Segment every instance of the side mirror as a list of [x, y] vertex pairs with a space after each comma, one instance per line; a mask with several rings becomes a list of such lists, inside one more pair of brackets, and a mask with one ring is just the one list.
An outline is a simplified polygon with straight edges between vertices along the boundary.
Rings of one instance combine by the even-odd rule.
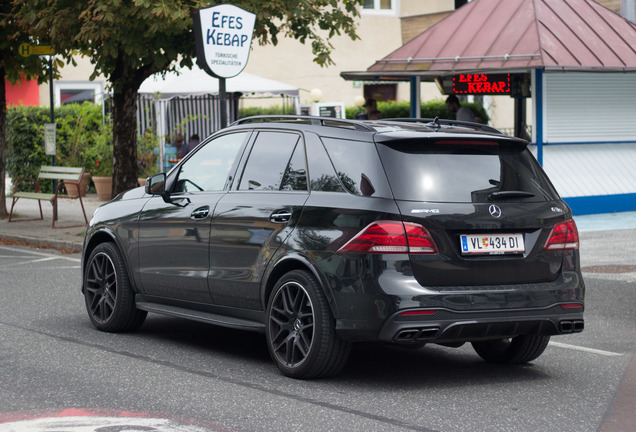
[[172, 199], [170, 195], [166, 189], [166, 173], [160, 173], [147, 178], [145, 189], [145, 193], [151, 195], [157, 195], [161, 196], [164, 202], [175, 205], [175, 206], [184, 207], [191, 202], [189, 198], [185, 197], [174, 199]]
[[152, 195], [165, 195], [165, 191], [166, 173], [159, 173], [147, 178], [145, 188], [145, 193]]

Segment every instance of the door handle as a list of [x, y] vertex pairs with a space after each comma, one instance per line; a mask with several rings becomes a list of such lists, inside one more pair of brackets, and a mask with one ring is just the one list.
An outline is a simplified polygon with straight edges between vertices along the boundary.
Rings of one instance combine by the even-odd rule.
[[286, 210], [280, 210], [273, 213], [272, 213], [270, 217], [270, 221], [276, 223], [283, 223], [288, 222], [291, 218], [292, 214], [290, 211]]
[[194, 219], [202, 219], [206, 218], [209, 214], [210, 210], [209, 206], [206, 206], [198, 208], [191, 213], [191, 218]]

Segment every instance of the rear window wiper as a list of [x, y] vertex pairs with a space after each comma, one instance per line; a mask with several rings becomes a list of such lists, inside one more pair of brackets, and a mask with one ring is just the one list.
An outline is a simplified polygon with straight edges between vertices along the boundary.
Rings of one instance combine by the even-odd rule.
[[488, 199], [491, 200], [511, 198], [526, 198], [533, 197], [536, 195], [530, 192], [524, 191], [511, 190], [507, 191], [499, 191], [493, 192], [489, 194]]

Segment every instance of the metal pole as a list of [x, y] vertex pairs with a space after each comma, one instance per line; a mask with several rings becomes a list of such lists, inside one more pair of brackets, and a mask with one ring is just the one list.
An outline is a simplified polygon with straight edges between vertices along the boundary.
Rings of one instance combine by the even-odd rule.
[[544, 127], [543, 120], [544, 103], [543, 96], [543, 69], [536, 69], [535, 89], [533, 90], [535, 93], [535, 104], [534, 108], [536, 111], [536, 126], [535, 124], [536, 132], [537, 158], [539, 163], [543, 166], [543, 157], [544, 159], [543, 150], [544, 142], [543, 131]]
[[[53, 79], [53, 55], [49, 55], [49, 85], [50, 107], [50, 123], [55, 124], [54, 102]], [[51, 154], [51, 162], [52, 166], [56, 166], [56, 156]], [[57, 204], [54, 208], [54, 220], [57, 221], [58, 219]], [[53, 193], [55, 193], [57, 186], [57, 180], [52, 180]]]
[[[51, 54], [49, 57], [49, 85], [50, 107], [50, 121], [53, 125], [55, 123], [54, 102], [53, 79], [53, 57]], [[56, 156], [52, 154], [52, 165], [55, 166], [56, 164]]]
[[226, 78], [219, 78], [219, 88], [220, 110], [220, 123], [221, 128], [225, 128], [227, 125], [227, 116], [228, 112], [227, 107]]
[[626, 19], [632, 22], [636, 22], [636, 0], [621, 0], [621, 15]]
[[421, 118], [421, 76], [414, 76], [410, 78], [410, 118]]

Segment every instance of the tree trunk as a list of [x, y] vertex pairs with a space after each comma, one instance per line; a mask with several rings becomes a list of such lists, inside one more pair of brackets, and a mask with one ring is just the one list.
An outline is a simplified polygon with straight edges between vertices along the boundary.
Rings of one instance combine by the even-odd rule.
[[6, 187], [5, 183], [6, 173], [6, 154], [7, 150], [6, 129], [6, 123], [7, 119], [6, 114], [6, 99], [5, 76], [5, 69], [0, 62], [0, 219], [5, 219], [8, 215], [6, 204], [6, 196], [5, 191]]
[[123, 86], [114, 91], [113, 100], [113, 155], [114, 159], [113, 182], [113, 197], [120, 193], [128, 190], [137, 187], [138, 170], [137, 161], [137, 122], [136, 118], [137, 106], [138, 86], [133, 85]]

